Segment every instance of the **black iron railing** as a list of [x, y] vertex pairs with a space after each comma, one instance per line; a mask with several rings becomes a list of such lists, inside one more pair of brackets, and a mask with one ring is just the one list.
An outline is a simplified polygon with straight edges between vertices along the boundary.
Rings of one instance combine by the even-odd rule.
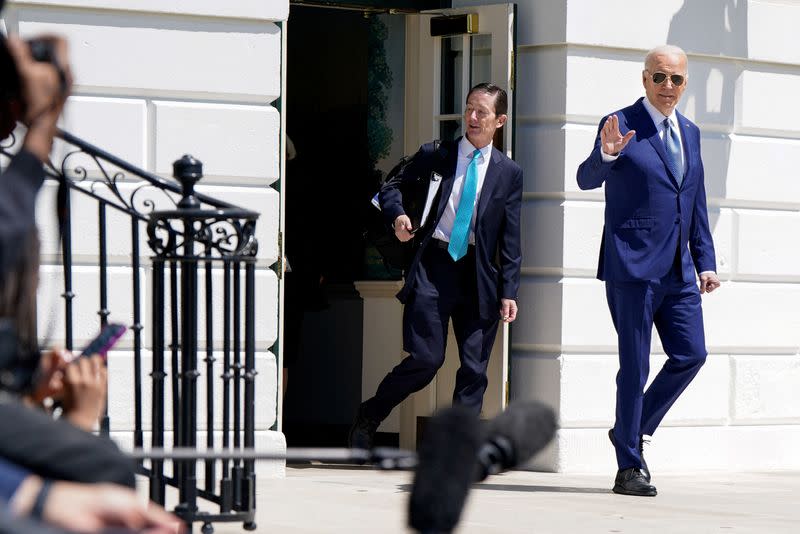
[[[139, 168], [68, 133], [60, 132], [58, 136], [65, 149], [59, 162], [46, 165], [48, 176], [66, 185], [71, 192], [93, 199], [97, 204], [98, 240], [99, 327], [105, 326], [112, 311], [108, 296], [109, 210], [124, 214], [129, 221], [131, 273], [134, 415], [133, 446], [138, 452], [140, 473], [149, 477], [151, 499], [165, 505], [167, 485], [178, 489], [176, 512], [190, 527], [193, 522], [203, 522], [203, 533], [212, 532], [214, 521], [241, 521], [247, 530], [255, 529], [255, 477], [253, 460], [237, 457], [234, 450], [254, 447], [255, 425], [255, 266], [257, 247], [255, 228], [258, 214], [195, 192], [195, 185], [202, 176], [202, 163], [187, 155], [174, 163], [175, 183]], [[151, 426], [143, 427], [143, 343], [141, 259], [140, 241], [143, 225], [150, 250], [151, 302]], [[196, 448], [199, 440], [210, 450], [219, 442], [227, 456], [220, 460], [220, 471], [213, 459], [205, 459], [202, 481], [198, 484], [195, 461], [173, 461], [171, 472], [166, 471], [164, 458], [145, 460], [145, 431], [151, 432], [150, 448], [161, 449], [167, 445], [167, 394], [171, 399], [172, 448]], [[70, 194], [63, 201], [62, 253], [64, 288], [64, 345], [73, 349], [73, 231]], [[198, 383], [205, 374], [206, 407], [198, 406]], [[198, 498], [219, 506], [218, 514], [198, 510]], [[215, 407], [221, 389], [222, 422], [216, 426]], [[222, 376], [215, 376], [215, 353], [222, 352]], [[201, 311], [204, 315], [205, 339], [199, 339], [198, 332]], [[205, 428], [198, 428], [198, 413], [205, 408]], [[111, 428], [107, 415], [101, 423], [101, 431], [107, 433]], [[0, 151], [10, 157], [13, 138]], [[219, 322], [222, 335], [221, 344], [213, 336]], [[204, 302], [199, 302], [198, 291], [202, 284]]]

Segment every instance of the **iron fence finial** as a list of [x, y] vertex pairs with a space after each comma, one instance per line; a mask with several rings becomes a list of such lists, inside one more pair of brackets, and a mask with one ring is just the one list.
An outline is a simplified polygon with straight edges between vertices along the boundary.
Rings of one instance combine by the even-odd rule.
[[202, 162], [188, 154], [184, 154], [180, 159], [173, 162], [173, 177], [179, 181], [182, 185], [183, 191], [183, 196], [178, 205], [179, 208], [196, 208], [200, 207], [200, 203], [195, 195], [194, 186], [203, 177], [202, 168]]

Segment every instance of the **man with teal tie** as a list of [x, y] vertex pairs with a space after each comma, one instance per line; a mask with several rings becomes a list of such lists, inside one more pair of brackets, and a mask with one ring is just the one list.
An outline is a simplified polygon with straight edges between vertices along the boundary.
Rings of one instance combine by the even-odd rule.
[[[382, 213], [400, 241], [410, 241], [415, 235], [419, 245], [397, 299], [404, 303], [403, 328], [404, 350], [410, 354], [384, 378], [373, 397], [362, 403], [349, 437], [351, 446], [370, 449], [378, 426], [401, 401], [431, 382], [444, 361], [448, 329], [451, 318], [459, 352], [460, 367], [457, 372], [453, 401], [479, 414], [487, 384], [486, 369], [500, 320], [511, 323], [516, 317], [521, 258], [520, 245], [520, 209], [522, 193], [522, 169], [491, 144], [495, 133], [507, 120], [507, 94], [494, 84], [484, 83], [472, 88], [467, 96], [464, 117], [465, 136], [451, 142], [425, 144], [397, 178], [385, 184], [379, 195]], [[421, 228], [414, 228], [404, 208], [404, 195], [424, 197], [429, 191], [428, 183], [441, 181], [429, 215]], [[418, 204], [425, 204], [425, 198], [415, 198]]]
[[[642, 76], [646, 97], [602, 119], [592, 152], [577, 170], [577, 183], [582, 190], [605, 186], [605, 214], [597, 277], [604, 281], [609, 309], [617, 333], [620, 369], [617, 375], [616, 422], [607, 434], [616, 454], [618, 469], [613, 488], [614, 493], [638, 496], [654, 496], [658, 494], [643, 456], [644, 436], [653, 436], [664, 416], [699, 371], [706, 358], [701, 295], [719, 288], [713, 239], [709, 228], [699, 128], [675, 109], [687, 85], [687, 56], [679, 47], [665, 45], [648, 52]], [[668, 359], [645, 391], [649, 370], [651, 339], [654, 325]]]

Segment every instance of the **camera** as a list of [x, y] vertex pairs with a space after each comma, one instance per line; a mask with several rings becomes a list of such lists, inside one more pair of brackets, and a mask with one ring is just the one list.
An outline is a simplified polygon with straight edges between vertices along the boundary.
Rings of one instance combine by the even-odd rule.
[[32, 58], [38, 62], [49, 63], [54, 66], [59, 76], [60, 87], [60, 91], [63, 95], [67, 89], [67, 83], [66, 76], [63, 70], [57, 60], [55, 47], [53, 41], [49, 39], [35, 38], [27, 41]]
[[[0, 139], [5, 139], [14, 129], [18, 120], [26, 114], [25, 103], [21, 98], [21, 81], [14, 61], [7, 49], [5, 38], [0, 33]], [[38, 62], [50, 64], [54, 66], [58, 74], [61, 94], [65, 94], [68, 88], [66, 74], [57, 61], [57, 56], [53, 40], [46, 38], [37, 38], [26, 41], [33, 59]]]
[[[0, 36], [0, 68], [2, 76], [0, 78], [0, 87], [3, 99], [17, 98], [20, 93], [20, 81], [16, 66], [11, 56], [6, 47], [5, 39]], [[66, 82], [65, 76], [57, 61], [54, 43], [50, 39], [44, 38], [36, 38], [26, 41], [31, 55], [34, 60], [38, 62], [50, 63], [55, 67], [59, 74], [60, 79], [65, 89]]]
[[39, 62], [45, 62], [53, 64], [58, 68], [55, 51], [52, 41], [45, 39], [36, 38], [38, 39], [32, 39], [27, 41], [32, 58]]

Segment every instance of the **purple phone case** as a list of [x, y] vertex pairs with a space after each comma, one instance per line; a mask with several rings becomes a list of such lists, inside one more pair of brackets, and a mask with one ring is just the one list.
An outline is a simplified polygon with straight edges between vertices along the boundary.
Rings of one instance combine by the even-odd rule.
[[125, 332], [127, 329], [124, 325], [117, 323], [110, 323], [85, 347], [80, 356], [90, 356], [96, 354], [106, 358], [108, 352]]

